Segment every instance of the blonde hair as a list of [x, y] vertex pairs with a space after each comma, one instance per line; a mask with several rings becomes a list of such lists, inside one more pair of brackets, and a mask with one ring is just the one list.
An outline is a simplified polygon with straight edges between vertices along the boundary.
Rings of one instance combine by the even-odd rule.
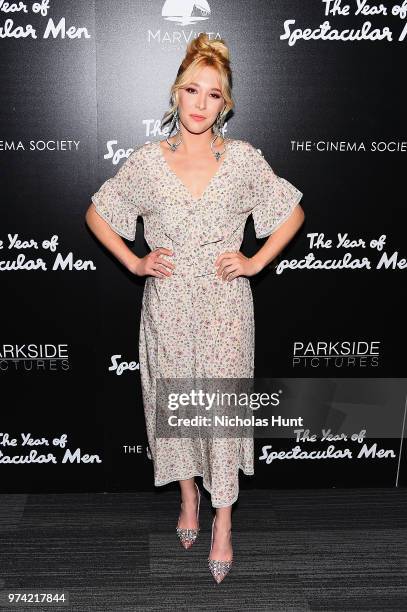
[[220, 82], [220, 87], [225, 103], [225, 107], [221, 114], [221, 118], [223, 121], [231, 109], [235, 106], [231, 91], [232, 87], [232, 75], [230, 65], [230, 56], [228, 47], [223, 39], [211, 40], [206, 33], [200, 33], [198, 37], [190, 41], [187, 47], [185, 56], [178, 70], [176, 79], [171, 87], [171, 95], [172, 105], [168, 111], [163, 116], [162, 124], [165, 124], [171, 117], [175, 111], [178, 105], [178, 90], [183, 87], [192, 80], [193, 74], [199, 69], [205, 66], [212, 66], [218, 71]]

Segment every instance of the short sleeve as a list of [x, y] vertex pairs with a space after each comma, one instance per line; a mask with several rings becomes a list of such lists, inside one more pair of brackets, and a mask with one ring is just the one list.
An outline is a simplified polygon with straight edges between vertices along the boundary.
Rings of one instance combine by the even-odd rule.
[[91, 198], [97, 212], [110, 226], [116, 233], [130, 241], [135, 240], [137, 217], [142, 214], [140, 202], [141, 188], [144, 183], [142, 175], [142, 171], [141, 146], [132, 152], [114, 176], [106, 180], [95, 194]]
[[256, 237], [263, 238], [273, 233], [284, 221], [288, 219], [294, 209], [301, 200], [303, 193], [287, 180], [277, 175], [261, 153], [249, 143], [245, 141], [246, 149], [245, 155], [247, 160], [246, 167], [248, 171], [248, 187], [249, 195], [253, 207], [251, 213], [253, 217]]

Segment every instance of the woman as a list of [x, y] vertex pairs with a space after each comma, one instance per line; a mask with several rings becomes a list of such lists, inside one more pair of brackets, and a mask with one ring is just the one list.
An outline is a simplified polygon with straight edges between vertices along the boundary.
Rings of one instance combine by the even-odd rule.
[[[255, 275], [273, 260], [299, 229], [306, 215], [298, 204], [303, 194], [286, 180], [277, 176], [256, 148], [246, 141], [222, 137], [222, 127], [226, 116], [234, 105], [231, 94], [231, 74], [228, 49], [222, 40], [211, 41], [205, 33], [190, 43], [171, 90], [173, 104], [167, 116], [173, 118], [169, 135], [165, 140], [146, 144], [135, 149], [113, 178], [108, 179], [93, 196], [86, 217], [88, 225], [98, 238], [128, 270], [139, 276], [146, 276], [141, 313], [139, 355], [142, 390], [148, 440], [154, 466], [154, 483], [158, 486], [177, 480], [181, 490], [181, 504], [177, 532], [183, 546], [188, 549], [198, 536], [200, 494], [194, 478], [202, 475], [204, 487], [211, 493], [211, 502], [216, 511], [212, 524], [211, 548], [208, 559], [209, 569], [219, 584], [232, 566], [231, 509], [238, 496], [238, 469], [249, 475], [253, 474], [253, 438], [249, 436], [239, 438], [157, 437], [156, 378], [253, 378], [254, 332], [253, 303], [249, 277]], [[240, 252], [246, 218], [253, 214], [256, 237], [269, 237], [254, 257], [247, 257]], [[145, 239], [152, 251], [144, 257], [138, 258], [119, 237], [134, 240], [138, 214], [144, 218]], [[177, 133], [171, 136], [175, 122]]]

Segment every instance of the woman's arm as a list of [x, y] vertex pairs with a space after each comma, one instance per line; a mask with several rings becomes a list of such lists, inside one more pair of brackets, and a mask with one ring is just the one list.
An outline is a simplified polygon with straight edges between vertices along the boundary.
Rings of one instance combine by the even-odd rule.
[[174, 253], [169, 249], [163, 247], [159, 247], [141, 258], [136, 256], [131, 249], [128, 248], [124, 241], [97, 212], [93, 203], [89, 207], [85, 214], [86, 223], [94, 234], [105, 247], [132, 273], [139, 276], [145, 276], [149, 275], [161, 278], [171, 275], [171, 270], [175, 269], [175, 265], [170, 261], [163, 258], [163, 256], [170, 256]]
[[297, 204], [288, 218], [284, 223], [269, 236], [264, 244], [250, 260], [257, 270], [258, 273], [277, 256], [291, 240], [303, 223], [305, 218], [305, 214], [300, 204]]
[[91, 231], [106, 248], [130, 271], [137, 274], [137, 268], [140, 258], [135, 255], [132, 250], [128, 248], [124, 241], [97, 212], [93, 203], [92, 203], [86, 212], [85, 217], [86, 222]]

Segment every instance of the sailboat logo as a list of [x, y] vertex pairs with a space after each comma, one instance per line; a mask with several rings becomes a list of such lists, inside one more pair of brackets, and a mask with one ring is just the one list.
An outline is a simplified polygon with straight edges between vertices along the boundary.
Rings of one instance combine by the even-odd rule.
[[208, 19], [211, 12], [209, 4], [206, 0], [165, 0], [162, 10], [162, 16], [166, 19], [177, 23], [183, 26], [193, 24]]

